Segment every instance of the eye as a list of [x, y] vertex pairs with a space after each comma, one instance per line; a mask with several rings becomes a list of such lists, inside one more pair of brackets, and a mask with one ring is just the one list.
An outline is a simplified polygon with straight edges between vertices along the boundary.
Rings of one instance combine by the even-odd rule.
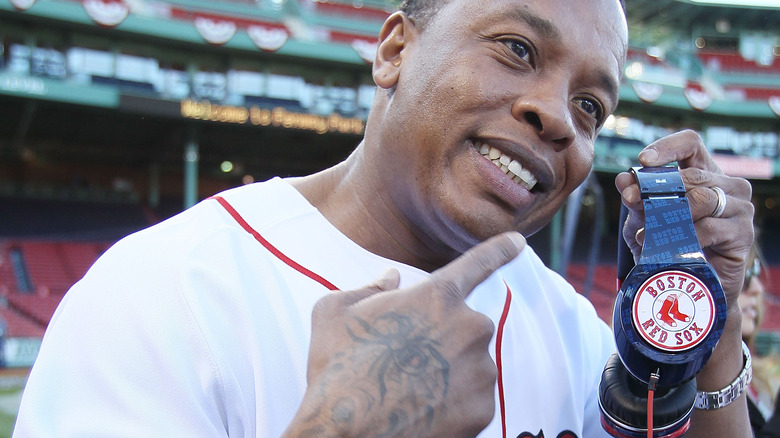
[[504, 42], [506, 45], [513, 53], [515, 55], [521, 59], [526, 62], [531, 62], [531, 50], [530, 45], [522, 41], [514, 39], [509, 39]]
[[604, 116], [604, 112], [603, 108], [600, 103], [596, 100], [591, 98], [578, 98], [576, 101], [582, 110], [592, 117], [596, 120], [598, 125], [600, 125]]

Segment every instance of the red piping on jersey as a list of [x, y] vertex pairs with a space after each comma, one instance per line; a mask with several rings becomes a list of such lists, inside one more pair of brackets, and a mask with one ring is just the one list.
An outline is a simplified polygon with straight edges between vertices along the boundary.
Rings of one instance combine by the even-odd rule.
[[[288, 265], [297, 271], [319, 283], [332, 291], [340, 290], [337, 287], [322, 277], [299, 264], [284, 254], [265, 239], [262, 235], [249, 225], [246, 221], [233, 207], [229, 202], [222, 197], [218, 196], [214, 196], [209, 199], [215, 199], [234, 219], [242, 228], [250, 234], [264, 247], [275, 256]], [[497, 378], [500, 412], [502, 427], [502, 436], [506, 438], [506, 427], [505, 404], [503, 387], [502, 366], [502, 356], [501, 356], [503, 332], [508, 315], [511, 301], [511, 291], [507, 284], [506, 298], [504, 308], [498, 324], [496, 339], [496, 350]]]
[[498, 325], [496, 337], [496, 353], [495, 353], [497, 369], [497, 379], [499, 402], [499, 407], [502, 430], [502, 437], [507, 438], [507, 429], [505, 411], [505, 403], [503, 385], [502, 362], [502, 346], [503, 332], [510, 308], [511, 298], [512, 295], [509, 286], [505, 284], [507, 287], [505, 305], [501, 316]]
[[331, 291], [336, 291], [340, 289], [322, 277], [299, 264], [284, 254], [269, 242], [257, 231], [250, 226], [246, 221], [233, 207], [229, 202], [222, 197], [218, 196], [214, 196], [209, 199], [214, 199], [219, 202], [222, 207], [234, 218], [239, 225], [256, 239], [259, 243], [280, 260], [299, 272], [324, 286]]

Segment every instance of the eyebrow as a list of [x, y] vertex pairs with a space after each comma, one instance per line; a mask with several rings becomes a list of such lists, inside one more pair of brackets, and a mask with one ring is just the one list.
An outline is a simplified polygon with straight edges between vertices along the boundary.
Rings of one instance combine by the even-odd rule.
[[562, 36], [556, 25], [551, 21], [541, 17], [527, 10], [516, 7], [511, 10], [509, 14], [512, 18], [523, 21], [527, 24], [537, 33], [543, 37], [550, 39], [552, 43], [558, 43], [562, 41]]
[[[562, 35], [557, 26], [551, 21], [537, 15], [530, 11], [517, 7], [512, 9], [509, 13], [510, 17], [524, 22], [534, 30], [539, 35], [547, 39], [553, 44], [561, 44], [563, 41]], [[597, 78], [601, 86], [610, 96], [616, 103], [619, 99], [619, 89], [617, 84], [609, 73], [600, 70], [596, 72]]]
[[612, 76], [605, 72], [601, 70], [596, 72], [598, 80], [601, 85], [616, 105], [619, 100], [619, 88], [616, 82], [614, 81]]

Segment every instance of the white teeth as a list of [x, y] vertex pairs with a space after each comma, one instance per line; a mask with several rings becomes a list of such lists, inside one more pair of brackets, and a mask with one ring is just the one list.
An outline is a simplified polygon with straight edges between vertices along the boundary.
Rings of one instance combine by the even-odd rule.
[[536, 179], [531, 173], [531, 172], [526, 169], [522, 169], [522, 170], [518, 175], [518, 177], [527, 183], [532, 184], [536, 184]]
[[527, 169], [523, 168], [519, 162], [504, 154], [500, 151], [483, 143], [477, 147], [480, 153], [491, 161], [513, 180], [529, 190], [533, 189], [537, 182], [536, 177]]
[[521, 164], [515, 160], [512, 160], [507, 167], [508, 167], [509, 172], [510, 171], [515, 174], [513, 175], [519, 176], [522, 171], [524, 170]]

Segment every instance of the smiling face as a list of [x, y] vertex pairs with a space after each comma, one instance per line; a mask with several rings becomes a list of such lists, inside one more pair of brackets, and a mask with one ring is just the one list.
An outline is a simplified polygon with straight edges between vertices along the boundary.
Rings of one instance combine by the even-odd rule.
[[[385, 32], [374, 74], [383, 94], [372, 111], [368, 132], [377, 132], [379, 140], [371, 158], [377, 163], [377, 172], [393, 202], [420, 233], [460, 253], [491, 235], [513, 229], [529, 236], [547, 223], [573, 190], [588, 176], [593, 160], [593, 143], [599, 128], [618, 103], [618, 85], [627, 42], [626, 24], [618, 0], [449, 0], [421, 29], [405, 18], [389, 19], [397, 33]], [[395, 57], [390, 42], [403, 34], [402, 41]]]
[[748, 282], [738, 297], [738, 304], [742, 313], [742, 322], [741, 329], [743, 338], [746, 342], [751, 339], [757, 332], [759, 328], [763, 311], [763, 299], [764, 287], [760, 279], [754, 276]]

